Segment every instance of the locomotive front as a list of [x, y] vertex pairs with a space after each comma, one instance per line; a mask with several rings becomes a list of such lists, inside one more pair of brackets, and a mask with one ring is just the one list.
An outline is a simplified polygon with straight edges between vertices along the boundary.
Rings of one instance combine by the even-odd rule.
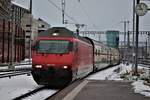
[[[72, 70], [73, 54], [73, 43], [72, 38], [64, 37], [61, 36], [61, 37], [55, 35], [59, 32], [51, 32], [51, 30], [45, 32], [48, 33], [53, 33], [54, 36], [39, 36], [36, 43], [35, 43], [33, 52], [32, 53], [32, 74], [34, 79], [37, 83], [38, 84], [42, 85], [59, 86], [64, 86], [68, 84], [68, 83], [72, 81]], [[61, 33], [60, 31], [59, 33]]]

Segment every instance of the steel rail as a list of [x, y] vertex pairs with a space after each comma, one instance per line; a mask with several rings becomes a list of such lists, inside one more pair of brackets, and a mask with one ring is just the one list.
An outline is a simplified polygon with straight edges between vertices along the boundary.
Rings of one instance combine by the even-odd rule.
[[24, 72], [20, 71], [14, 72], [15, 71], [11, 72], [5, 73], [0, 73], [0, 78], [3, 78], [15, 76], [27, 74], [27, 75], [31, 73], [31, 71], [22, 71]]
[[21, 100], [32, 95], [33, 94], [34, 94], [43, 90], [46, 89], [46, 86], [42, 86], [42, 87], [37, 88], [29, 92], [17, 97], [11, 100]]
[[23, 71], [21, 72], [26, 71], [31, 71], [32, 68], [16, 68], [14, 69], [0, 69], [0, 73], [3, 72], [8, 72], [19, 71]]

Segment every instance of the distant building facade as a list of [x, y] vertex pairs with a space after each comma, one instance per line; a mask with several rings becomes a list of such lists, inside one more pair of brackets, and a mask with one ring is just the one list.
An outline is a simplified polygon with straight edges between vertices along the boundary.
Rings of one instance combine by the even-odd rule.
[[30, 32], [31, 23], [30, 22], [33, 18], [34, 17], [30, 14], [30, 10], [26, 8], [21, 5], [14, 2], [12, 2], [11, 7], [11, 12], [12, 10], [11, 17], [11, 21], [15, 22], [15, 23], [21, 27], [22, 27], [23, 30], [25, 30], [25, 49], [26, 47], [25, 53], [25, 57], [29, 57], [29, 50], [30, 42], [30, 38], [31, 30]]
[[119, 47], [119, 31], [113, 30], [108, 30], [110, 31], [106, 31], [107, 43], [107, 45], [108, 47], [117, 48]]
[[24, 14], [29, 14], [30, 13], [29, 9], [24, 8], [17, 4], [13, 2], [12, 1], [11, 9], [12, 13], [11, 14], [11, 20], [13, 21], [19, 25], [21, 25], [21, 21], [24, 16]]
[[52, 26], [51, 25], [47, 23], [47, 22], [40, 18], [38, 20], [39, 25], [38, 28], [38, 33], [39, 33], [48, 29]]
[[[24, 14], [24, 15], [21, 21], [21, 25], [23, 29], [24, 29], [26, 34], [25, 35], [25, 45], [26, 51], [25, 52], [25, 56], [28, 58], [30, 54], [30, 50], [29, 52], [30, 48], [30, 42], [33, 40], [33, 36], [32, 38], [33, 34], [38, 34], [38, 24], [36, 20], [32, 18], [34, 17], [30, 14]], [[31, 38], [31, 41], [30, 40]]]
[[9, 20], [10, 18], [11, 4], [11, 0], [0, 0], [0, 19], [2, 19]]
[[27, 58], [29, 57], [31, 52], [30, 51], [30, 44], [33, 43], [31, 42], [35, 40], [38, 35], [39, 32], [47, 30], [49, 27], [50, 29], [50, 25], [45, 21], [39, 18], [38, 20], [33, 18], [33, 15], [31, 15], [29, 9], [26, 8], [21, 6], [22, 5], [17, 4], [12, 2], [12, 7], [11, 5], [12, 12], [11, 17], [12, 21], [13, 21], [19, 25], [23, 28], [24, 31], [25, 29], [25, 46], [26, 50], [25, 53], [25, 57]]

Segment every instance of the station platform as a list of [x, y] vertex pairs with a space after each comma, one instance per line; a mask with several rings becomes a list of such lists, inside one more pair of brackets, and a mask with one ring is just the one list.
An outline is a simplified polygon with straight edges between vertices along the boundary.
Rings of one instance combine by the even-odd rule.
[[124, 82], [119, 81], [97, 80], [85, 80], [82, 82], [65, 96], [62, 100], [150, 100], [150, 98], [140, 94], [136, 93], [134, 93], [134, 90], [132, 85], [131, 87], [131, 82], [126, 82], [122, 81]]

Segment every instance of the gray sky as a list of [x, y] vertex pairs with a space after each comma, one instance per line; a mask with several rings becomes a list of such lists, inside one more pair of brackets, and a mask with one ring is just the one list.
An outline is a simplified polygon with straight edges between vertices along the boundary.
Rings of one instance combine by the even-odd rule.
[[[65, 19], [69, 21], [71, 23], [76, 23], [85, 24], [88, 26], [82, 29], [83, 30], [93, 30], [104, 31], [113, 29], [117, 30], [122, 31], [124, 30], [122, 21], [128, 20], [131, 21], [130, 26], [130, 31], [132, 28], [132, 4], [133, 0], [80, 0], [80, 4], [78, 1], [79, 0], [66, 0], [66, 8], [65, 10], [67, 14], [71, 17], [76, 20], [76, 22], [71, 20], [71, 19], [66, 16], [65, 15]], [[33, 13], [34, 17], [38, 18], [38, 17], [42, 18], [46, 21], [53, 26], [62, 26], [62, 20], [61, 11], [57, 9], [54, 5], [53, 5], [48, 1], [51, 1], [61, 8], [61, 0], [33, 0]], [[150, 31], [150, 11], [144, 16], [140, 17], [140, 30]], [[29, 7], [29, 0], [14, 0], [21, 4], [27, 7]], [[71, 24], [69, 25], [67, 25], [67, 27], [72, 29], [73, 31], [75, 28], [75, 26]], [[150, 7], [150, 1], [146, 1], [145, 3]]]

